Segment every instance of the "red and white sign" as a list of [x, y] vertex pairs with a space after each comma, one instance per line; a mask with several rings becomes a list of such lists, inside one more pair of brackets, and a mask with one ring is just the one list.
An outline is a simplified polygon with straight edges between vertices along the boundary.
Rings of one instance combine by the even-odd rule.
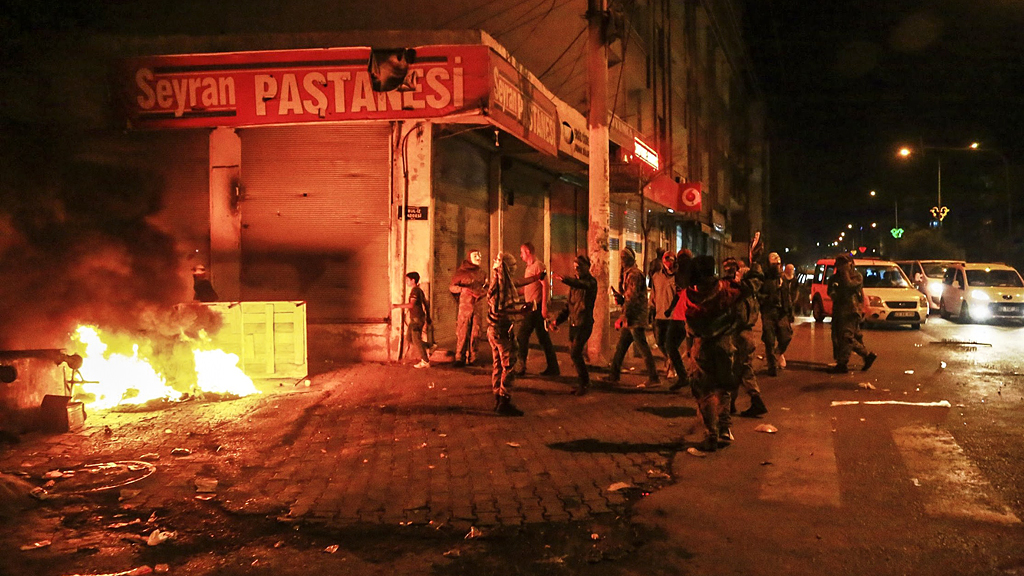
[[491, 88], [487, 114], [497, 125], [538, 149], [557, 156], [560, 131], [556, 104], [550, 99], [530, 81], [529, 77], [516, 70], [509, 62], [492, 51], [491, 56]]
[[131, 126], [137, 128], [179, 128], [281, 124], [350, 120], [428, 118], [482, 109], [490, 91], [488, 46], [436, 45], [416, 48], [416, 59], [407, 72], [413, 91], [373, 92], [368, 67], [370, 47], [362, 47], [154, 56], [122, 61], [121, 86], [123, 106]]
[[702, 209], [702, 187], [701, 182], [688, 182], [680, 185], [681, 191], [681, 206], [680, 211], [685, 212], [700, 212]]

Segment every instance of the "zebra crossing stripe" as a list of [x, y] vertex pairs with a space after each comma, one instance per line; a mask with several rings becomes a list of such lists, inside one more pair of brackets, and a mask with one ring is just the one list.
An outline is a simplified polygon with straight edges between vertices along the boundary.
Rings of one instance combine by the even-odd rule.
[[786, 423], [786, 440], [782, 442], [771, 442], [771, 465], [763, 468], [764, 475], [760, 487], [759, 499], [763, 501], [785, 503], [795, 502], [814, 507], [828, 507], [839, 508], [841, 504], [839, 477], [831, 431], [831, 421], [829, 416], [809, 416], [805, 418], [795, 418]]
[[902, 406], [931, 407], [950, 408], [951, 404], [945, 400], [935, 402], [919, 402], [897, 401], [832, 401], [830, 407], [844, 406], [865, 405], [891, 405]]
[[934, 425], [920, 424], [894, 429], [893, 439], [914, 484], [920, 488], [926, 513], [933, 516], [953, 517], [1005, 524], [1021, 524], [1020, 519], [1007, 507], [981, 472], [971, 461], [949, 433]]

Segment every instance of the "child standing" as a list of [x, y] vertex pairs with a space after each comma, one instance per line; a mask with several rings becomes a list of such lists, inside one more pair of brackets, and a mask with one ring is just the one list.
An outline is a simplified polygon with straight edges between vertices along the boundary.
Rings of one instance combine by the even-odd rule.
[[406, 285], [409, 290], [408, 301], [403, 304], [392, 304], [392, 308], [400, 308], [407, 311], [407, 324], [406, 339], [413, 351], [420, 359], [413, 368], [430, 368], [429, 360], [422, 337], [422, 332], [425, 326], [431, 323], [429, 312], [424, 293], [419, 286], [420, 276], [417, 272], [408, 272], [406, 276]]

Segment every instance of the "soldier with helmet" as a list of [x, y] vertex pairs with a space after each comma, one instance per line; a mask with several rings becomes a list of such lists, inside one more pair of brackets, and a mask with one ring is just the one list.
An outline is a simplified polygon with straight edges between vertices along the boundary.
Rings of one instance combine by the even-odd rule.
[[878, 357], [875, 353], [868, 350], [864, 344], [861, 329], [863, 318], [863, 278], [853, 265], [853, 258], [847, 254], [841, 254], [835, 258], [835, 271], [829, 280], [827, 292], [833, 303], [831, 330], [834, 358], [837, 364], [830, 370], [834, 373], [844, 374], [848, 372], [848, 361], [851, 353], [856, 353], [863, 358], [862, 371], [868, 370]]

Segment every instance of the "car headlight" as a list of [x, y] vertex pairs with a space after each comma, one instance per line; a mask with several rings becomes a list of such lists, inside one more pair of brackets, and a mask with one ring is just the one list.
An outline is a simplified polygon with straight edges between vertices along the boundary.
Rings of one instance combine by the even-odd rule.
[[971, 299], [975, 300], [984, 301], [990, 301], [990, 296], [986, 293], [980, 290], [971, 290], [970, 295]]
[[943, 282], [936, 280], [929, 283], [928, 287], [930, 294], [934, 297], [941, 297], [943, 290]]
[[881, 297], [877, 296], [868, 296], [868, 305], [872, 307], [882, 307], [882, 301]]
[[926, 307], [928, 306], [928, 302], [927, 297], [923, 296], [922, 295], [919, 299], [919, 303], [920, 307]]

